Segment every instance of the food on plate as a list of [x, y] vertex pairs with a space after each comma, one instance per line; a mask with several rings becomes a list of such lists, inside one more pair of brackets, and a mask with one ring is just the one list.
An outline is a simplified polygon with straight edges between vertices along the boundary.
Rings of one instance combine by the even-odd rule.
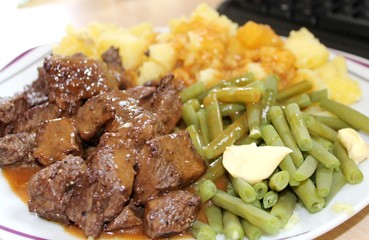
[[358, 132], [351, 128], [349, 128], [339, 129], [337, 137], [346, 149], [349, 155], [349, 156], [357, 165], [362, 161], [368, 157], [369, 157], [369, 145], [365, 141], [359, 134]]
[[234, 177], [243, 179], [247, 180], [250, 184], [254, 184], [270, 177], [270, 176], [274, 171], [287, 154], [292, 152], [292, 150], [288, 148], [284, 147], [272, 146], [258, 146], [254, 143], [249, 145], [245, 145], [237, 146], [234, 145], [227, 147], [223, 154], [223, 164], [228, 173]]
[[[357, 82], [348, 76], [345, 60], [341, 57], [331, 60], [328, 49], [305, 28], [296, 31], [292, 31], [285, 41], [272, 30], [269, 26], [253, 22], [248, 22], [240, 26], [226, 18], [204, 4], [200, 4], [193, 12], [189, 18], [182, 18], [170, 20], [167, 31], [158, 31], [148, 23], [126, 29], [113, 25], [93, 23], [82, 29], [68, 28], [67, 34], [53, 50], [55, 54], [70, 55], [80, 52], [97, 59], [101, 58], [101, 54], [111, 46], [118, 47], [123, 65], [129, 76], [138, 84], [158, 78], [170, 70], [188, 85], [198, 81], [215, 82], [239, 76], [246, 72], [253, 72], [258, 80], [270, 74], [277, 74], [280, 78], [280, 88], [307, 79], [314, 83], [312, 90], [316, 90], [328, 88], [330, 97], [335, 100], [348, 104], [358, 101], [362, 95]], [[347, 94], [346, 89], [350, 89], [351, 94]]]
[[[87, 236], [98, 238], [102, 232], [142, 225], [144, 233], [151, 237], [163, 237], [186, 231], [195, 219], [200, 206], [199, 197], [184, 188], [200, 177], [206, 170], [206, 164], [196, 151], [187, 132], [183, 130], [173, 132], [181, 116], [182, 103], [178, 92], [184, 87], [179, 80], [174, 80], [174, 74], [166, 74], [160, 81], [142, 86], [127, 88], [127, 79], [118, 57], [113, 65], [112, 59], [117, 56], [117, 49], [113, 48], [103, 53], [105, 62], [88, 58], [81, 53], [71, 56], [52, 55], [45, 57], [43, 67], [40, 67], [38, 79], [24, 91], [11, 98], [3, 99], [0, 108], [6, 114], [1, 122], [0, 155], [0, 166], [14, 168], [38, 167], [40, 169], [29, 179], [29, 210], [46, 219], [69, 225], [73, 224], [81, 228]], [[36, 83], [47, 87], [40, 92], [33, 87]], [[176, 215], [170, 219], [173, 210], [177, 211]], [[172, 205], [174, 209], [167, 209], [168, 204]], [[31, 96], [43, 99], [39, 101]]]
[[[340, 102], [351, 103], [358, 100], [361, 93], [355, 82], [348, 77], [344, 59], [339, 57], [329, 61], [329, 51], [306, 29], [293, 32], [285, 41], [266, 25], [250, 22], [240, 26], [202, 4], [189, 17], [171, 20], [168, 31], [157, 31], [148, 22], [125, 30], [117, 26], [94, 23], [80, 30], [69, 27], [66, 35], [38, 69], [38, 78], [22, 92], [0, 101], [0, 165], [5, 172], [20, 168], [32, 167], [38, 169], [29, 180], [29, 210], [46, 219], [81, 228], [86, 237], [100, 238], [105, 232], [124, 233], [134, 230], [151, 238], [164, 238], [190, 231], [196, 237], [208, 236], [213, 238], [222, 233], [227, 237], [259, 237], [263, 234], [277, 234], [289, 221], [297, 205], [301, 205], [312, 213], [321, 211], [345, 183], [358, 184], [365, 177], [352, 158], [349, 148], [339, 140], [337, 131], [347, 127], [368, 133], [369, 118]], [[341, 80], [350, 85], [355, 97], [340, 98], [343, 88], [337, 88], [332, 82]], [[300, 45], [307, 45], [311, 51], [301, 50]], [[269, 163], [257, 159], [270, 157]], [[330, 114], [322, 118], [321, 113]]]

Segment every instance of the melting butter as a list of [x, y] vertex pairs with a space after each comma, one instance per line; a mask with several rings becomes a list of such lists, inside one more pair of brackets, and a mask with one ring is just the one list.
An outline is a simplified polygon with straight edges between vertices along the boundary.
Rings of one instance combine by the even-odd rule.
[[358, 132], [351, 128], [346, 128], [344, 129], [340, 129], [338, 132], [338, 138], [343, 145], [346, 149], [350, 158], [354, 161], [357, 165], [364, 160], [369, 157], [369, 144], [362, 138]]
[[286, 147], [272, 146], [261, 146], [259, 147], [254, 143], [247, 145], [242, 145], [238, 146], [234, 145], [227, 147], [223, 155], [223, 164], [226, 170], [235, 178], [241, 178], [248, 181], [250, 184], [254, 184], [269, 177], [274, 171], [278, 166], [282, 160], [286, 157], [286, 155], [292, 152], [292, 150]]

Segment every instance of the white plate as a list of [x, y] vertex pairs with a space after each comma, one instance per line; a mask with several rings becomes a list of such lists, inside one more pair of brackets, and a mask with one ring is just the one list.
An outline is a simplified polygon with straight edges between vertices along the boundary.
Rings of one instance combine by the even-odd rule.
[[[278, 235], [262, 237], [264, 239], [312, 239], [321, 235], [329, 231], [348, 219], [352, 216], [345, 213], [336, 213], [331, 210], [332, 204], [337, 203], [350, 204], [353, 208], [353, 215], [369, 204], [369, 196], [368, 192], [369, 180], [369, 161], [366, 161], [359, 166], [364, 174], [364, 179], [362, 183], [357, 185], [346, 185], [337, 195], [326, 208], [318, 213], [314, 214], [309, 213], [301, 207], [296, 210], [300, 220], [293, 228], [287, 231], [283, 230]], [[0, 239], [4, 240], [11, 239], [48, 239], [69, 240], [78, 238], [65, 231], [63, 227], [58, 224], [44, 220], [28, 212], [27, 206], [13, 193], [4, 177], [0, 173], [0, 194], [1, 198], [0, 211]], [[23, 90], [24, 86], [37, 78], [37, 67], [42, 66], [43, 58], [46, 54], [50, 53], [50, 46], [44, 46], [35, 48], [25, 54], [0, 72], [0, 96], [10, 96]], [[364, 104], [369, 102], [369, 61], [346, 53], [348, 67], [351, 77], [358, 80], [364, 94], [360, 102], [353, 105], [354, 108], [369, 116], [369, 108]], [[363, 136], [369, 141], [368, 135]]]

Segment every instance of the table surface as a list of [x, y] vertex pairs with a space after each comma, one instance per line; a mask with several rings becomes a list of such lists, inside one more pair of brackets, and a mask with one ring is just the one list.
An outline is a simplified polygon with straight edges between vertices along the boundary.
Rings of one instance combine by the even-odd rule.
[[[17, 1], [2, 1], [0, 4], [0, 29], [2, 29], [2, 35], [0, 47], [0, 70], [4, 64], [22, 51], [35, 46], [56, 41], [58, 41], [65, 33], [65, 27], [69, 24], [79, 27], [85, 26], [88, 22], [95, 21], [118, 24], [124, 27], [128, 27], [139, 23], [148, 21], [157, 26], [163, 26], [167, 24], [170, 19], [182, 16], [188, 16], [200, 2], [206, 2], [210, 7], [217, 8], [222, 0], [201, 0], [203, 1], [192, 0], [99, 0], [31, 0], [20, 7], [16, 7]], [[343, 239], [367, 239], [369, 222], [369, 206], [368, 206], [344, 223], [318, 238], [320, 240]]]

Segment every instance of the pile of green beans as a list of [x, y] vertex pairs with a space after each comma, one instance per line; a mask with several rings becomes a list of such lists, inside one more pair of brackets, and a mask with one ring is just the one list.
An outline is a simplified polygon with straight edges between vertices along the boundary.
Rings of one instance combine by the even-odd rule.
[[[287, 223], [293, 212], [297, 203], [302, 204], [309, 212], [314, 213], [323, 209], [335, 195], [346, 183], [357, 184], [362, 181], [363, 175], [360, 169], [349, 156], [346, 150], [337, 137], [337, 130], [348, 127], [369, 133], [369, 118], [350, 107], [329, 99], [327, 90], [311, 91], [312, 85], [310, 81], [301, 81], [282, 90], [277, 89], [279, 78], [273, 75], [256, 81], [253, 74], [248, 73], [243, 76], [226, 81], [222, 81], [209, 89], [200, 81], [183, 90], [180, 94], [183, 104], [182, 121], [189, 132], [195, 148], [208, 165], [208, 171], [193, 185], [206, 207], [207, 222], [196, 221], [192, 227], [192, 232], [195, 237], [201, 239], [215, 239], [217, 234], [224, 234], [227, 239], [240, 239], [245, 236], [249, 239], [258, 239], [264, 234], [276, 234]], [[273, 146], [284, 146], [293, 150], [281, 162], [277, 168], [268, 178], [253, 184], [241, 178], [232, 177], [224, 168], [222, 162], [222, 155], [228, 146], [250, 144]], [[215, 183], [222, 176], [228, 183], [226, 189], [218, 189]], [[328, 118], [317, 114], [325, 111], [330, 114]], [[311, 106], [320, 110], [311, 112]]]

